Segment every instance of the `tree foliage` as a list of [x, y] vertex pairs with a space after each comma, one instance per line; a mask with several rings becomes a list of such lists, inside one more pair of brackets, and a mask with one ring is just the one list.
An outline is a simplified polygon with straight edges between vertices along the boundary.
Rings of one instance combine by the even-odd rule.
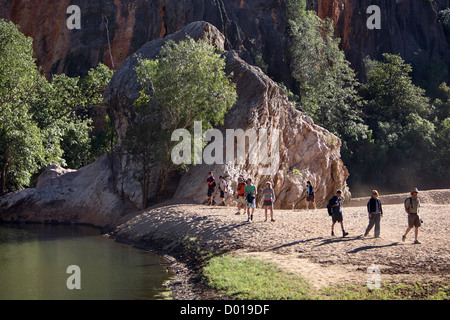
[[13, 23], [0, 19], [0, 171], [0, 194], [32, 185], [32, 177], [42, 170], [47, 164], [51, 163], [78, 168], [94, 160], [94, 154], [90, 141], [91, 120], [87, 116], [87, 110], [102, 101], [102, 92], [112, 75], [112, 71], [102, 64], [91, 70], [87, 76], [82, 78], [70, 78], [64, 75], [54, 75], [50, 81], [41, 74], [33, 57], [32, 39], [24, 36]]
[[300, 109], [313, 118], [316, 123], [324, 127], [341, 138], [343, 144], [342, 151], [343, 157], [350, 161], [354, 156], [354, 148], [363, 141], [370, 140], [370, 133], [362, 118], [362, 102], [357, 93], [357, 88], [359, 84], [349, 63], [346, 59], [343, 51], [339, 49], [339, 39], [335, 38], [332, 21], [328, 19], [322, 20], [312, 11], [306, 10], [306, 4], [304, 0], [288, 0], [286, 14], [288, 19], [292, 76], [298, 81], [300, 98]]
[[[366, 122], [372, 131], [376, 147], [371, 155], [377, 160], [375, 165], [369, 170], [362, 169], [366, 178], [373, 181], [396, 188], [409, 187], [415, 184], [430, 187], [447, 185], [441, 178], [448, 175], [448, 164], [442, 151], [449, 148], [449, 142], [442, 140], [441, 135], [445, 135], [445, 129], [439, 130], [442, 126], [440, 119], [448, 118], [448, 111], [433, 106], [429, 98], [425, 96], [425, 90], [413, 84], [410, 74], [413, 70], [399, 55], [383, 54], [384, 61], [378, 61], [366, 59], [366, 72], [367, 82], [361, 87], [360, 94], [366, 102], [364, 113]], [[446, 84], [442, 84], [440, 88], [445, 91]], [[443, 174], [436, 176], [437, 171]], [[443, 102], [439, 99], [438, 104]]]
[[[423, 52], [418, 52], [414, 61], [415, 70], [398, 55], [384, 53], [382, 62], [365, 58], [365, 84], [359, 84], [354, 73], [339, 46], [339, 39], [335, 39], [332, 21], [322, 20], [312, 11], [306, 10], [306, 0], [288, 0], [286, 8], [291, 61], [290, 65], [293, 78], [298, 82], [298, 97], [294, 94], [290, 93], [297, 107], [313, 118], [316, 123], [326, 128], [340, 138], [343, 146], [341, 150], [343, 159], [350, 172], [349, 185], [353, 187], [366, 186], [370, 190], [376, 187], [391, 191], [408, 189], [413, 186], [430, 187], [449, 187], [450, 172], [448, 168], [450, 151], [448, 135], [449, 127], [450, 90], [446, 83], [440, 83], [448, 74], [443, 61], [425, 61]], [[448, 11], [441, 11], [439, 17], [445, 27]], [[412, 82], [412, 73], [416, 78], [416, 82], [425, 85], [426, 91]], [[427, 93], [431, 95], [432, 99], [428, 98]]]

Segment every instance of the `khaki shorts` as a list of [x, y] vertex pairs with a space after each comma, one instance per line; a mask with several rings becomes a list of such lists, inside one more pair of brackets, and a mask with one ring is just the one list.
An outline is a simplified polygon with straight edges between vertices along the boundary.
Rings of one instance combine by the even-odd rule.
[[245, 200], [244, 196], [242, 196], [238, 195], [237, 198], [237, 202], [245, 205]]
[[408, 227], [412, 228], [413, 227], [420, 227], [421, 225], [420, 219], [418, 214], [414, 213], [412, 213], [408, 215]]

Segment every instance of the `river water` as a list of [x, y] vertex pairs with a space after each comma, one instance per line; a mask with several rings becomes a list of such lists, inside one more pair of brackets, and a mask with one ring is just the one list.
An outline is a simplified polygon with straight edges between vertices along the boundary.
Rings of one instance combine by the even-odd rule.
[[[126, 300], [137, 299], [171, 299], [170, 291], [163, 284], [174, 277], [168, 270], [166, 261], [160, 256], [119, 243], [100, 235], [99, 230], [88, 226], [48, 225], [37, 224], [15, 225], [0, 225], [0, 299], [36, 299], [40, 300], [55, 299], [72, 299], [76, 300], [105, 299], [111, 300], [116, 299]], [[78, 270], [68, 270], [68, 266], [78, 266]]]

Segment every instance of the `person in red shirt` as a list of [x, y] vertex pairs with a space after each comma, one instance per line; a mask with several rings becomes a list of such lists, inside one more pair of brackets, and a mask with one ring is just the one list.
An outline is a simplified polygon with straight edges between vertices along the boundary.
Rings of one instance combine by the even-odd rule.
[[243, 206], [244, 212], [246, 211], [245, 198], [244, 193], [244, 189], [246, 185], [246, 184], [241, 176], [238, 178], [237, 193], [236, 198], [238, 203], [237, 206], [237, 210], [236, 215], [239, 215], [241, 206]]

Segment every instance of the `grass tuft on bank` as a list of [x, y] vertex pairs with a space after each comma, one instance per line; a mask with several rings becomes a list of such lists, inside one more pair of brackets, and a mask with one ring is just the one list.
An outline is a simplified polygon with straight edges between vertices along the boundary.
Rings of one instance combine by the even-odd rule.
[[207, 280], [207, 284], [211, 287], [237, 299], [246, 300], [301, 300], [312, 299], [310, 287], [306, 281], [298, 275], [284, 271], [272, 264], [259, 259], [244, 257], [237, 257], [230, 255], [226, 255], [212, 258], [209, 263], [204, 269], [204, 274]]
[[450, 298], [450, 286], [444, 283], [391, 283], [383, 282], [380, 288], [371, 290], [364, 284], [355, 284], [335, 285], [318, 290], [310, 286], [308, 282], [299, 275], [285, 271], [273, 264], [260, 259], [245, 257], [239, 257], [228, 254], [212, 258], [204, 269], [203, 273], [209, 286], [231, 297], [242, 300], [309, 300], [313, 299], [334, 300], [446, 300]]

